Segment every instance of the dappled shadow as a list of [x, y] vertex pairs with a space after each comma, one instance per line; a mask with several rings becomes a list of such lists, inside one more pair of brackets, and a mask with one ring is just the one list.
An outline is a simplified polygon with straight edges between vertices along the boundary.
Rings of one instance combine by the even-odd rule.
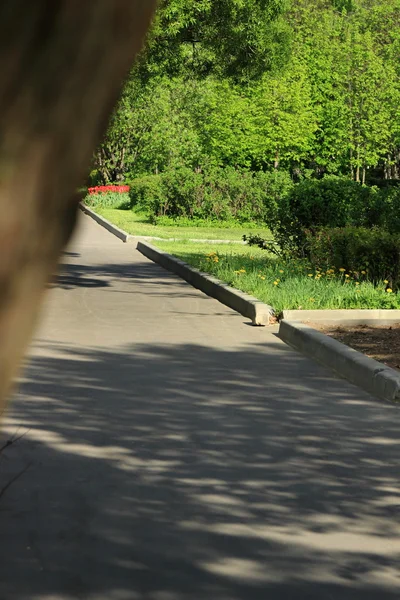
[[[119, 293], [141, 293], [157, 295], [165, 295], [165, 288], [151, 291], [147, 287], [143, 289], [143, 284], [160, 288], [160, 284], [173, 287], [179, 290], [171, 294], [188, 297], [197, 297], [198, 292], [195, 292], [191, 286], [181, 279], [144, 258], [142, 262], [134, 261], [130, 263], [126, 262], [103, 264], [87, 264], [63, 263], [59, 266], [58, 271], [49, 285], [52, 288], [59, 288], [63, 290], [69, 290], [81, 287], [88, 288], [115, 287]], [[135, 287], [125, 285], [134, 283], [139, 285]]]
[[257, 344], [249, 345], [242, 352], [213, 349], [195, 344], [172, 345], [136, 344], [117, 351], [75, 348], [43, 342], [38, 345], [6, 424], [6, 433], [28, 432], [0, 463], [0, 477], [4, 482], [29, 462], [33, 467], [5, 493], [0, 505], [0, 599], [9, 600], [63, 598], [177, 600], [264, 600], [393, 599], [398, 597], [400, 544], [399, 505], [400, 410], [396, 407], [374, 401], [282, 346], [275, 346], [268, 358]]

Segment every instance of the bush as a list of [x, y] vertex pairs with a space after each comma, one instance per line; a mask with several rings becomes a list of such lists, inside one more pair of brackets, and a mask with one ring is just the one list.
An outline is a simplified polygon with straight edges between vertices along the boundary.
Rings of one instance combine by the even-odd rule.
[[280, 202], [293, 186], [290, 176], [286, 173], [255, 173], [230, 167], [211, 167], [202, 172], [196, 172], [187, 167], [181, 166], [164, 172], [159, 175], [143, 177], [132, 182], [130, 196], [132, 206], [145, 210], [154, 218], [165, 216], [179, 218], [210, 220], [223, 222], [232, 221], [240, 223], [254, 221], [260, 223], [277, 213]]
[[343, 228], [334, 228], [322, 229], [316, 232], [307, 231], [308, 255], [313, 265], [325, 271], [332, 268], [343, 269], [348, 273], [354, 273], [359, 276], [363, 275], [371, 282], [376, 283], [386, 280], [390, 288], [394, 290], [400, 288], [400, 235], [390, 233], [384, 230], [377, 228], [370, 229], [357, 227], [347, 227]]
[[367, 184], [370, 186], [377, 186], [378, 188], [382, 188], [395, 187], [400, 186], [400, 180], [398, 179], [384, 179], [376, 177], [369, 177], [367, 180]]
[[163, 200], [164, 196], [162, 186], [161, 175], [149, 175], [133, 180], [130, 184], [130, 191], [129, 195], [130, 199], [130, 208], [134, 207], [141, 211], [147, 212], [150, 214], [163, 214], [160, 210], [163, 204]]
[[306, 241], [305, 230], [314, 231], [321, 227], [372, 226], [375, 222], [375, 205], [378, 193], [376, 188], [369, 188], [351, 180], [334, 176], [327, 176], [320, 180], [305, 180], [292, 187], [283, 197], [276, 214], [272, 213], [267, 221], [282, 251], [296, 255], [304, 255]]
[[400, 188], [392, 186], [380, 190], [376, 197], [374, 204], [370, 207], [369, 214], [369, 224], [380, 227], [392, 233], [400, 233]]
[[253, 221], [247, 222], [239, 222], [234, 220], [220, 221], [212, 218], [206, 219], [195, 217], [191, 218], [187, 217], [170, 217], [166, 215], [157, 217], [151, 216], [150, 221], [153, 225], [163, 226], [184, 227], [209, 228], [217, 227], [220, 229], [243, 229], [243, 227], [250, 229], [260, 229], [260, 224]]
[[321, 180], [304, 180], [294, 187], [288, 198], [289, 207], [292, 218], [307, 228], [312, 227], [344, 227], [350, 225], [359, 225], [364, 224], [367, 218], [366, 213], [370, 204], [371, 189], [351, 180], [332, 176], [327, 176]]
[[162, 181], [162, 188], [164, 196], [164, 201], [166, 209], [162, 212], [158, 211], [157, 215], [161, 214], [176, 217], [208, 217], [204, 209], [204, 177], [201, 173], [197, 173], [188, 167], [182, 166], [176, 168], [167, 170], [161, 175]]

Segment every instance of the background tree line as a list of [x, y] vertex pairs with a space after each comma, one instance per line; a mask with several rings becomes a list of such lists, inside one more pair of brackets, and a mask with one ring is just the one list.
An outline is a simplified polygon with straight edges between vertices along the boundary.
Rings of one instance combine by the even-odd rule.
[[159, 6], [157, 17], [139, 61], [131, 73], [105, 138], [95, 155], [92, 181], [106, 183], [147, 178], [185, 169], [186, 173], [200, 174], [228, 168], [240, 172], [284, 174], [294, 182], [331, 175], [349, 178], [362, 183], [378, 183], [382, 180], [399, 179], [400, 173], [400, 0], [293, 0], [289, 3], [276, 0], [164, 0]]

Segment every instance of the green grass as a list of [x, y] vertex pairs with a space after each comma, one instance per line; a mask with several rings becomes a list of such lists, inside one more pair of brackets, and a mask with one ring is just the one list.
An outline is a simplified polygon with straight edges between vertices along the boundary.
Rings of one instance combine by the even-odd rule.
[[[131, 235], [142, 236], [152, 236], [166, 239], [173, 238], [182, 240], [195, 239], [227, 240], [238, 241], [242, 240], [242, 236], [249, 233], [249, 228], [244, 227], [218, 227], [166, 225], [153, 225], [149, 223], [147, 215], [128, 210], [109, 208], [92, 207], [96, 212], [110, 221]], [[270, 233], [268, 229], [258, 228], [260, 229], [251, 229], [251, 233], [257, 233], [265, 237], [270, 237]]]
[[257, 248], [232, 244], [197, 244], [183, 241], [179, 242], [155, 241], [155, 245], [203, 271], [210, 273], [232, 286], [250, 294], [273, 306], [278, 313], [285, 309], [329, 309], [374, 308], [389, 309], [400, 308], [400, 294], [385, 292], [386, 284], [383, 282], [376, 286], [366, 280], [365, 275], [352, 273], [347, 278], [345, 273], [319, 273], [311, 269], [306, 263], [298, 261], [284, 262]]

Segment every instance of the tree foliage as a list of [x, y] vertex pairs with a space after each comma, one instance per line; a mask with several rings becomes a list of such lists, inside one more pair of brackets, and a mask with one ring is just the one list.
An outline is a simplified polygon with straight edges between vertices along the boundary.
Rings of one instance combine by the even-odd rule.
[[199, 172], [210, 166], [258, 170], [287, 170], [296, 180], [312, 176], [319, 178], [326, 174], [342, 175], [365, 183], [374, 177], [399, 178], [400, 169], [400, 0], [292, 0], [291, 4], [277, 0], [161, 0], [156, 20], [138, 64], [132, 72], [103, 144], [95, 155], [95, 173], [104, 182], [128, 179], [180, 166]]

